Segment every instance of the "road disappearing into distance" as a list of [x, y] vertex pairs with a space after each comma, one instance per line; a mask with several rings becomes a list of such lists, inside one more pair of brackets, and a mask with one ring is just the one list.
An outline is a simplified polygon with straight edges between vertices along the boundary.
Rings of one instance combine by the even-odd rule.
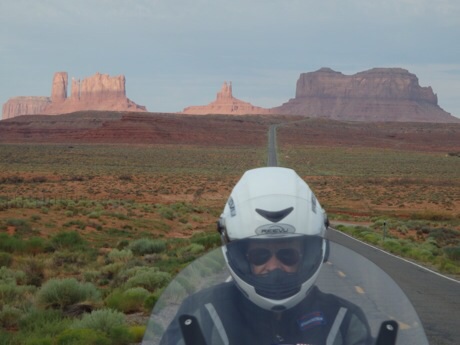
[[[437, 273], [417, 264], [385, 252], [379, 249], [352, 238], [330, 227], [327, 232], [327, 238], [356, 252], [373, 262], [389, 275], [401, 288], [408, 297], [418, 314], [424, 328], [430, 344], [441, 345], [451, 345], [460, 344], [460, 282], [456, 280]], [[278, 166], [277, 155], [276, 130], [278, 125], [271, 125], [268, 132], [268, 166]], [[391, 300], [391, 295], [386, 297]]]

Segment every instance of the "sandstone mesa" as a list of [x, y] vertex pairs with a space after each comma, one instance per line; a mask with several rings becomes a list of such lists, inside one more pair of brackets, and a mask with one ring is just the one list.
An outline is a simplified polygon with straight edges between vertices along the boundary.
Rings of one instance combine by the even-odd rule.
[[[375, 68], [352, 75], [346, 75], [328, 68], [322, 68], [314, 72], [302, 73], [297, 81], [295, 97], [280, 106], [268, 109], [256, 106], [233, 97], [231, 82], [224, 82], [214, 101], [206, 105], [186, 107], [180, 114], [201, 115], [219, 114], [232, 115], [294, 115], [348, 121], [388, 121], [458, 123], [460, 120], [442, 109], [438, 104], [437, 96], [430, 87], [420, 87], [417, 76], [402, 68]], [[8, 100], [3, 107], [3, 119], [23, 115], [46, 114], [51, 115], [69, 113], [82, 110], [108, 110], [145, 112], [146, 108], [131, 101], [126, 96], [124, 76], [111, 77], [107, 75], [98, 73], [81, 81], [72, 79], [71, 84], [71, 95], [68, 99], [68, 77], [66, 71], [54, 74], [51, 97], [15, 97]]]
[[71, 85], [71, 94], [68, 98], [68, 76], [67, 72], [56, 72], [53, 78], [52, 88], [50, 97], [29, 96], [25, 97], [14, 97], [8, 100], [3, 106], [3, 120], [21, 115], [31, 115], [42, 114], [53, 115], [62, 114], [85, 110], [99, 110], [128, 111], [145, 112], [146, 108], [135, 103], [126, 97], [126, 91], [125, 86], [126, 80], [123, 75], [112, 77], [106, 74], [97, 73], [90, 77], [81, 80], [72, 78]]
[[376, 68], [348, 76], [328, 68], [323, 68], [315, 72], [301, 74], [297, 82], [295, 97], [282, 105], [271, 109], [272, 113], [279, 114], [302, 115], [312, 117], [321, 117], [338, 120], [371, 121], [405, 121], [428, 122], [459, 122], [459, 119], [448, 113], [438, 106], [437, 96], [430, 87], [420, 87], [417, 76], [401, 68]]

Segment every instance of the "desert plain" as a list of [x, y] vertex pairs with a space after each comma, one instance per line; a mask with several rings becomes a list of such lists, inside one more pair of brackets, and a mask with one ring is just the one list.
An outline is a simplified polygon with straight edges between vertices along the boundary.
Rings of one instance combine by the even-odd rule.
[[[65, 339], [65, 330], [83, 313], [108, 306], [126, 315], [126, 326], [131, 337], [141, 337], [150, 310], [164, 285], [190, 261], [219, 244], [215, 224], [235, 183], [246, 170], [267, 165], [268, 127], [276, 124], [278, 165], [294, 169], [308, 183], [327, 212], [333, 225], [395, 253], [457, 278], [460, 272], [460, 123], [377, 122], [371, 123], [270, 115], [233, 116], [217, 115], [200, 116], [150, 113], [81, 112], [56, 116], [23, 116], [0, 122], [0, 248], [4, 277], [8, 276], [17, 288], [8, 301], [0, 294], [2, 305], [9, 305], [10, 314], [0, 314], [0, 334], [19, 344], [26, 339]], [[49, 281], [75, 278], [77, 282], [92, 284], [99, 292], [99, 296], [60, 304], [46, 299], [45, 286]], [[55, 327], [45, 335], [33, 329], [31, 320], [24, 321], [24, 314], [57, 312]], [[144, 290], [126, 306], [124, 293], [136, 287]], [[140, 272], [153, 267], [152, 278], [142, 278]], [[383, 223], [388, 232], [382, 240]], [[24, 272], [20, 279], [13, 272]]]

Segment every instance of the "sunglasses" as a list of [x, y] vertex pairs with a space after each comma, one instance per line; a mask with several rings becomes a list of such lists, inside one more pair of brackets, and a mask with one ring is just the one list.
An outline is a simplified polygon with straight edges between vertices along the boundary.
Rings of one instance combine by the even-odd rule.
[[284, 265], [289, 266], [293, 266], [297, 264], [300, 260], [301, 254], [297, 249], [291, 248], [285, 248], [277, 250], [274, 254], [271, 250], [265, 248], [253, 248], [248, 251], [247, 256], [249, 262], [255, 266], [259, 266], [264, 264], [270, 260], [273, 255]]

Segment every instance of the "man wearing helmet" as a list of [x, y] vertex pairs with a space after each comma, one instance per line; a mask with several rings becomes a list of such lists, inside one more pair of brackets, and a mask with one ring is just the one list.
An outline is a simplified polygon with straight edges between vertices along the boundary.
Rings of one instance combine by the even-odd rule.
[[[218, 223], [218, 227], [223, 243], [223, 254], [230, 272], [232, 280], [199, 293], [199, 299], [192, 296], [183, 303], [177, 315], [194, 315], [198, 319], [207, 344], [302, 344], [353, 345], [370, 344], [372, 340], [365, 316], [358, 307], [334, 295], [322, 293], [314, 284], [323, 262], [327, 260], [327, 243], [324, 238], [326, 218], [324, 211], [307, 184], [292, 169], [268, 167], [248, 170], [234, 187]], [[172, 323], [162, 340], [162, 344], [181, 344], [179, 327], [177, 321]]]

